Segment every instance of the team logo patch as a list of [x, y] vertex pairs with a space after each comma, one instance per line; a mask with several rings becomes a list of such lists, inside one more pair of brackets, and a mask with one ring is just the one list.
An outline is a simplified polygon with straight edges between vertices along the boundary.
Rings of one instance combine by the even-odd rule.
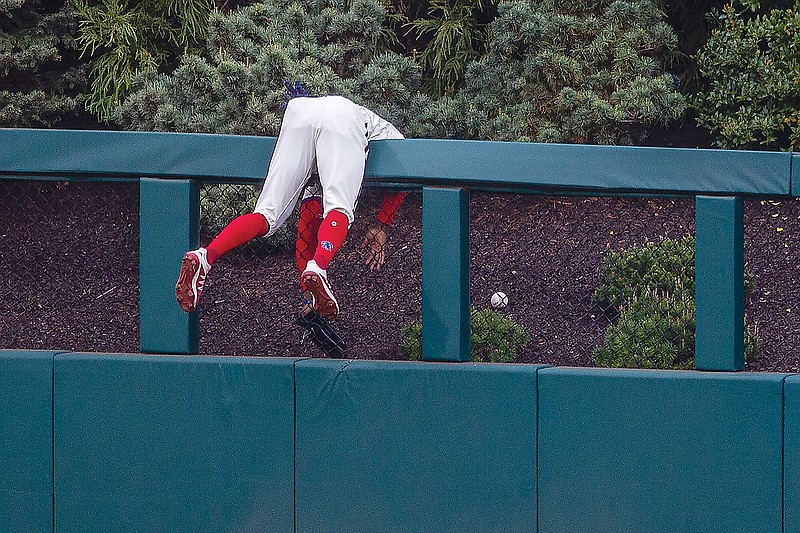
[[320, 244], [322, 248], [329, 252], [331, 252], [333, 250], [333, 246], [331, 242], [327, 241], [322, 241]]

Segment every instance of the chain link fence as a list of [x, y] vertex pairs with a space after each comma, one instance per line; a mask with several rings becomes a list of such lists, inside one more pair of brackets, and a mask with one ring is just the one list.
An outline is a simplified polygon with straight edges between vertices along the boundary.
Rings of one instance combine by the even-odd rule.
[[[489, 331], [481, 334], [487, 336], [502, 319], [507, 335], [505, 352], [500, 345], [496, 357], [501, 360], [581, 366], [601, 363], [605, 366], [683, 366], [693, 355], [693, 286], [687, 281], [693, 278], [692, 236], [694, 232], [694, 201], [690, 199], [602, 198], [473, 194], [471, 210], [471, 280], [473, 305], [492, 319], [485, 325], [473, 315], [473, 340], [476, 328]], [[497, 291], [507, 295], [507, 306], [494, 309], [491, 298]]]
[[[478, 360], [571, 365], [690, 367], [694, 352], [694, 205], [693, 199], [572, 197], [472, 192], [470, 203], [470, 276], [473, 358]], [[138, 352], [138, 182], [0, 180], [0, 344], [3, 348], [122, 352]], [[386, 188], [365, 187], [347, 240], [328, 271], [342, 313], [332, 324], [346, 342], [348, 358], [418, 359], [421, 329], [421, 192], [409, 193], [389, 233], [385, 265], [379, 270], [369, 270], [361, 240], [376, 220]], [[208, 278], [200, 304], [201, 353], [217, 355], [324, 356], [295, 321], [302, 305], [295, 252], [297, 221], [296, 213], [276, 236], [253, 241], [219, 258]], [[800, 275], [796, 252], [800, 249], [800, 201], [745, 199], [747, 369], [763, 371], [800, 371]], [[206, 245], [233, 217], [250, 211], [258, 191], [253, 186], [205, 183], [201, 190], [201, 242]], [[498, 305], [491, 302], [494, 294], [503, 293]]]
[[106, 352], [138, 352], [139, 342], [138, 238], [139, 224], [139, 182], [104, 182], [3, 179], [0, 183], [0, 348], [43, 349]]
[[[322, 355], [305, 330], [295, 323], [303, 305], [299, 284], [300, 273], [295, 252], [298, 235], [297, 210], [276, 235], [265, 239], [257, 239], [230, 252], [218, 259], [208, 277], [200, 303], [201, 352], [207, 354], [240, 354], [287, 356]], [[360, 197], [355, 220], [348, 233], [347, 239], [328, 270], [329, 281], [342, 310], [332, 325], [346, 343], [348, 356], [354, 358], [401, 359], [399, 350], [404, 326], [421, 317], [421, 195], [409, 194], [400, 210], [394, 227], [386, 228], [388, 239], [384, 267], [372, 271], [365, 263], [367, 252], [361, 245], [368, 229], [376, 223], [386, 189], [365, 187]], [[201, 243], [206, 245], [231, 218], [251, 211], [255, 194], [250, 186], [238, 186], [238, 192], [219, 184], [205, 184], [201, 190], [201, 208], [207, 211], [215, 209], [225, 213], [223, 218], [201, 213]], [[316, 242], [306, 243], [313, 249]]]

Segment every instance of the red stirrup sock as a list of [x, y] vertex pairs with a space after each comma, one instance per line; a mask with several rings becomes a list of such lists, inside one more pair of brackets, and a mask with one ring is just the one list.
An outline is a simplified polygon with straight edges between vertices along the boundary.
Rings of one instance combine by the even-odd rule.
[[296, 257], [298, 272], [302, 273], [305, 269], [307, 262], [313, 258], [317, 245], [317, 234], [323, 218], [323, 209], [319, 198], [315, 197], [310, 197], [302, 202], [300, 207], [298, 225], [298, 230], [296, 244]]
[[210, 266], [220, 256], [234, 248], [247, 242], [259, 236], [265, 235], [268, 230], [268, 225], [265, 217], [258, 213], [251, 213], [237, 217], [228, 224], [207, 247], [207, 258]]
[[341, 247], [347, 235], [349, 222], [348, 217], [343, 213], [336, 210], [332, 210], [325, 217], [320, 226], [318, 233], [318, 244], [313, 259], [321, 269], [326, 270], [334, 256]]

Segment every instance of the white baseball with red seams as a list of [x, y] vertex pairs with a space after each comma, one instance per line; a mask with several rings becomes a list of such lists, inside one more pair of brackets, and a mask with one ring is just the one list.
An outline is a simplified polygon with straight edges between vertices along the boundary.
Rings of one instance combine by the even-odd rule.
[[[402, 139], [403, 135], [390, 123], [371, 111], [341, 96], [296, 97], [288, 102], [279, 135], [264, 184], [254, 210], [265, 217], [269, 225], [269, 235], [273, 234], [288, 218], [312, 174], [318, 173], [323, 201], [324, 216], [333, 209], [343, 212], [352, 224], [357, 199], [360, 193], [369, 140]], [[306, 194], [320, 195], [311, 190]]]

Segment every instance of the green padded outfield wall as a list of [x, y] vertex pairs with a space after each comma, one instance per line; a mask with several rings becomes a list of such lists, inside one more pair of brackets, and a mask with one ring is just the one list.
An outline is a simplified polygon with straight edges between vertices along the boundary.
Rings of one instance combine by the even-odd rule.
[[536, 532], [536, 365], [499, 365], [362, 361], [338, 361], [315, 359], [296, 363], [297, 398], [296, 473], [296, 532], [301, 533], [382, 532], [447, 533]]
[[696, 372], [549, 368], [539, 371], [539, 533], [574, 532], [678, 533], [739, 532], [782, 533], [782, 402], [784, 374], [716, 374]]
[[144, 531], [202, 533], [249, 531], [291, 531], [293, 518], [293, 473], [294, 405], [293, 359], [68, 354], [54, 359], [55, 529], [60, 533], [96, 533]]
[[784, 457], [784, 533], [800, 533], [800, 376], [791, 376], [786, 379], [785, 386], [785, 431], [784, 440], [785, 444]]
[[52, 399], [53, 357], [57, 352], [0, 350], [0, 531], [4, 533], [52, 532]]

